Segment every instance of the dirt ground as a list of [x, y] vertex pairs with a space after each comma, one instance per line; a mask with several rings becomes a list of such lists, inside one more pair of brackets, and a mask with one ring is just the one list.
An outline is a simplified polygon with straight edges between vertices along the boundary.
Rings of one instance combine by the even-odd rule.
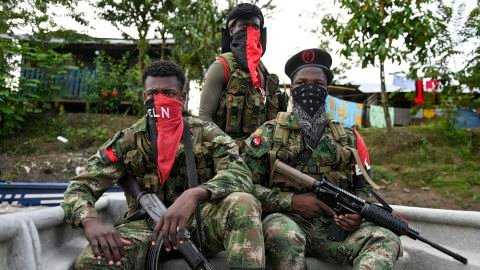
[[95, 149], [88, 149], [76, 152], [58, 153], [52, 153], [36, 155], [21, 155], [15, 156], [4, 154], [0, 155], [0, 170], [10, 179], [14, 177], [17, 182], [66, 182], [85, 166], [88, 157], [94, 153]]

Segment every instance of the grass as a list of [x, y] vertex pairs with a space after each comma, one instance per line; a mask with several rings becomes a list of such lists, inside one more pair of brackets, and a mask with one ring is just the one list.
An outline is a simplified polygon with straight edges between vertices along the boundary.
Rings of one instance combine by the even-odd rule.
[[[70, 113], [61, 115], [49, 114], [33, 114], [29, 116], [29, 121], [25, 123], [24, 128], [14, 136], [2, 139], [0, 145], [2, 153], [25, 154], [35, 154], [53, 151], [67, 151], [83, 149], [91, 147], [97, 147], [102, 144], [116, 132], [132, 125], [139, 118], [135, 116], [131, 116], [100, 114]], [[67, 144], [62, 144], [62, 148], [58, 148], [58, 143], [54, 149], [52, 146], [57, 140], [57, 136], [61, 136], [65, 137], [69, 140]]]
[[382, 129], [362, 129], [361, 132], [365, 139], [369, 150], [375, 178], [388, 182], [400, 182], [412, 187], [428, 187], [438, 191], [446, 196], [461, 200], [468, 199], [480, 204], [480, 142], [480, 129], [448, 129], [438, 123], [424, 126], [396, 127], [390, 131]]

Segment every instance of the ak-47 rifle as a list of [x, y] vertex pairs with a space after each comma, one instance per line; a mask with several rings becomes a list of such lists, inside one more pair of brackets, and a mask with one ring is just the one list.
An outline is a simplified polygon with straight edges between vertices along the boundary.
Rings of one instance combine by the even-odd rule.
[[[122, 178], [118, 181], [118, 185], [128, 194], [137, 199], [137, 201], [152, 220], [157, 224], [162, 216], [168, 210], [165, 206], [154, 193], [142, 191], [140, 185], [133, 176], [127, 175]], [[213, 270], [213, 267], [190, 239], [189, 231], [185, 230], [185, 235], [186, 241], [178, 245], [178, 250], [192, 270]], [[163, 241], [161, 239], [148, 254], [148, 268], [152, 270], [158, 269], [158, 262]]]
[[351, 213], [360, 214], [364, 219], [377, 225], [388, 229], [400, 236], [405, 235], [415, 240], [419, 240], [465, 264], [469, 261], [464, 257], [445, 248], [421, 236], [419, 232], [410, 227], [408, 223], [394, 215], [380, 206], [370, 203], [336, 186], [325, 180], [317, 180], [309, 175], [305, 174], [286, 164], [277, 159], [271, 171], [271, 183], [276, 186], [301, 190], [309, 190], [315, 193], [318, 198], [330, 207], [335, 213], [340, 214]]

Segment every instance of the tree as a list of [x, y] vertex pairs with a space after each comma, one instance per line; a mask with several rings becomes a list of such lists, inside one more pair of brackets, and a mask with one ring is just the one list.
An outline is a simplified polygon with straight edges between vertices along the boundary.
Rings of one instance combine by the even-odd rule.
[[[207, 68], [220, 50], [221, 27], [230, 8], [237, 4], [239, 0], [229, 0], [227, 9], [219, 10], [217, 0], [204, 0], [200, 1], [186, 0], [138, 0], [134, 1], [122, 0], [91, 0], [91, 5], [100, 9], [98, 13], [100, 17], [110, 22], [123, 33], [126, 38], [136, 40], [139, 53], [139, 70], [142, 71], [145, 65], [146, 53], [149, 45], [147, 35], [158, 35], [162, 40], [162, 45], [160, 51], [160, 58], [174, 60], [185, 69], [190, 79], [201, 80]], [[272, 0], [264, 1], [251, 1], [266, 10], [273, 9]], [[171, 53], [168, 57], [166, 53], [166, 42], [168, 38], [174, 39], [174, 44], [169, 45]], [[136, 36], [129, 35], [126, 29], [131, 26], [135, 28]]]
[[463, 42], [470, 42], [473, 46], [474, 49], [470, 52], [468, 52], [469, 60], [459, 75], [460, 81], [465, 84], [471, 88], [480, 88], [480, 1], [477, 1], [477, 5], [470, 13], [466, 21], [463, 29], [460, 33]]
[[171, 59], [183, 67], [189, 79], [196, 80], [201, 80], [208, 66], [219, 52], [221, 35], [220, 28], [223, 18], [214, 0], [195, 1], [187, 0], [175, 0], [176, 10], [174, 16], [168, 21], [167, 30], [173, 38], [175, 42], [171, 46]]
[[[52, 5], [63, 5], [72, 12], [72, 4], [76, 1], [56, 0], [41, 1], [33, 0], [23, 0], [19, 1], [7, 0], [3, 0], [0, 5], [0, 46], [0, 136], [5, 136], [11, 134], [19, 127], [27, 112], [37, 110], [39, 101], [41, 101], [41, 96], [23, 91], [22, 87], [26, 86], [31, 87], [39, 87], [41, 84], [37, 81], [33, 80], [25, 82], [15, 83], [16, 75], [14, 74], [22, 64], [20, 55], [41, 65], [52, 72], [46, 75], [49, 79], [46, 84], [48, 91], [52, 91], [50, 82], [53, 78], [48, 76], [53, 74], [57, 74], [62, 67], [58, 64], [65, 61], [68, 57], [55, 52], [48, 47], [49, 33], [56, 27], [52, 20], [53, 13], [49, 13], [48, 9]], [[29, 33], [24, 40], [20, 40], [15, 37], [15, 32], [21, 29]], [[47, 91], [46, 96], [51, 96]]]
[[388, 110], [388, 97], [385, 82], [385, 62], [389, 60], [399, 63], [406, 60], [413, 54], [419, 63], [424, 63], [431, 55], [436, 53], [435, 48], [436, 37], [439, 33], [446, 32], [446, 26], [440, 17], [435, 14], [432, 5], [440, 2], [429, 0], [367, 0], [363, 1], [345, 0], [338, 0], [339, 5], [346, 14], [346, 20], [341, 16], [326, 15], [321, 21], [323, 27], [322, 33], [332, 37], [343, 46], [339, 53], [349, 59], [358, 56], [364, 68], [369, 65], [378, 65], [380, 69], [381, 95], [387, 127], [391, 129], [392, 123]]
[[[140, 72], [144, 69], [146, 61], [147, 52], [149, 45], [147, 38], [147, 35], [155, 30], [155, 24], [159, 24], [161, 29], [165, 24], [174, 8], [174, 0], [157, 0], [153, 1], [147, 0], [138, 0], [134, 1], [126, 0], [100, 0], [98, 1], [91, 1], [90, 4], [94, 7], [98, 9], [98, 15], [111, 23], [120, 31], [126, 39], [136, 40], [138, 52], [138, 65]], [[136, 36], [130, 35], [125, 29], [133, 26], [136, 32]], [[164, 56], [162, 51], [162, 58]]]

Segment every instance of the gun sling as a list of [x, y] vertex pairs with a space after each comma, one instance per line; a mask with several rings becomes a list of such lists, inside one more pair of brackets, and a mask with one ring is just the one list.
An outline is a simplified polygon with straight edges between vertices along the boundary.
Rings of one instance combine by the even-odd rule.
[[[187, 176], [189, 183], [189, 187], [193, 188], [199, 185], [197, 174], [196, 165], [193, 150], [193, 144], [190, 132], [190, 127], [187, 120], [184, 117], [184, 126], [182, 139], [184, 144], [184, 148], [186, 163], [187, 172]], [[201, 250], [203, 250], [202, 241], [203, 237], [200, 207], [198, 204], [195, 210], [195, 219], [197, 226], [198, 233], [197, 233], [199, 248]]]

